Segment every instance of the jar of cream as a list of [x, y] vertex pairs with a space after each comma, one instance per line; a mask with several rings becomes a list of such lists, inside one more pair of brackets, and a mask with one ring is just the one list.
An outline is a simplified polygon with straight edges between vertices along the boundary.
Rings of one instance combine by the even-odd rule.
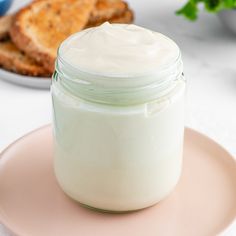
[[96, 209], [115, 212], [123, 212], [136, 210], [148, 207], [158, 202], [167, 196], [175, 187], [181, 174], [184, 127], [184, 106], [185, 84], [182, 71], [182, 63], [179, 48], [172, 40], [161, 34], [133, 25], [106, 23], [98, 27], [88, 29], [73, 35], [64, 41], [59, 48], [57, 62], [52, 84], [54, 141], [55, 149], [54, 166], [57, 179], [59, 184], [66, 194], [80, 203]]

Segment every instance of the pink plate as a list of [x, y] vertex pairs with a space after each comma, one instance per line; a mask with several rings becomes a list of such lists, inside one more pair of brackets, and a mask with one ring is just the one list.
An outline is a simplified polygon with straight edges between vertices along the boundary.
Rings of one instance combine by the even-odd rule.
[[53, 172], [52, 143], [51, 127], [47, 126], [31, 133], [14, 143], [2, 153], [0, 164], [0, 219], [11, 231], [20, 236], [148, 236], [155, 236], [159, 235], [168, 236], [195, 236], [216, 235], [227, 227], [234, 219], [236, 215], [236, 164], [233, 158], [217, 144], [206, 137], [192, 130], [186, 129], [184, 153], [184, 166], [181, 179], [174, 192], [166, 199], [153, 207], [133, 213], [119, 214], [100, 213], [84, 208], [66, 196], [58, 186]]

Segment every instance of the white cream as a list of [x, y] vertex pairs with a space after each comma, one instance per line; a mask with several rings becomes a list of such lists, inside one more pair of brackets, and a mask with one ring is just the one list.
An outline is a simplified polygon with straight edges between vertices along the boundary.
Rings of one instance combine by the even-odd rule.
[[[70, 196], [81, 203], [95, 208], [112, 211], [127, 211], [141, 209], [154, 204], [164, 198], [172, 191], [178, 180], [181, 173], [184, 124], [184, 97], [185, 83], [179, 75], [175, 82], [173, 78], [171, 91], [155, 100], [134, 105], [119, 106], [115, 105], [106, 105], [80, 99], [80, 90], [74, 90], [72, 95], [59, 80], [54, 80], [52, 88], [54, 114], [55, 160], [54, 164], [56, 176], [63, 190]], [[132, 75], [143, 74], [154, 69], [157, 71], [166, 66], [175, 62], [179, 56], [179, 50], [175, 43], [161, 34], [152, 32], [143, 28], [132, 25], [113, 25], [105, 24], [99, 27], [85, 31], [69, 38], [62, 46], [60, 50], [60, 56], [68, 63], [81, 70], [107, 75], [111, 74], [124, 75], [119, 83], [125, 83], [126, 79], [132, 81], [133, 77], [125, 79], [125, 75]], [[113, 81], [111, 76], [108, 82]], [[142, 76], [142, 80], [148, 79]]]
[[173, 41], [162, 34], [134, 25], [113, 24], [105, 23], [103, 25], [91, 29], [85, 30], [79, 34], [73, 36], [62, 45], [61, 53], [66, 61], [77, 68], [91, 72], [112, 75], [135, 75], [155, 71], [160, 67], [172, 63], [176, 60], [179, 54], [179, 50], [177, 45]]

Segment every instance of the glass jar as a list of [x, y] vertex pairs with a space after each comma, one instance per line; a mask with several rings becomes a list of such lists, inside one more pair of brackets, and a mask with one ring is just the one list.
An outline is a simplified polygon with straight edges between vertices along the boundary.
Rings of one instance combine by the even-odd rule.
[[53, 123], [55, 150], [54, 166], [57, 179], [63, 190], [71, 197], [82, 204], [96, 209], [115, 212], [123, 212], [141, 209], [155, 204], [167, 196], [175, 187], [181, 174], [184, 130], [184, 106], [185, 84], [182, 72], [183, 68], [180, 54], [175, 61], [160, 68], [157, 71], [138, 76], [119, 76], [93, 73], [88, 71], [84, 72], [72, 66], [63, 59], [59, 49], [55, 72], [53, 76], [52, 91], [54, 118]]

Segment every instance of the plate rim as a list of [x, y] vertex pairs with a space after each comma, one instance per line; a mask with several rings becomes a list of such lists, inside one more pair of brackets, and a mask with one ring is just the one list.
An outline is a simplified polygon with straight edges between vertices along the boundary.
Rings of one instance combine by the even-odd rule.
[[0, 79], [8, 83], [28, 88], [32, 88], [36, 89], [47, 90], [50, 88], [51, 82], [52, 81], [51, 77], [44, 77], [32, 76], [28, 76], [12, 72], [12, 71], [5, 70], [4, 68], [0, 68]]

